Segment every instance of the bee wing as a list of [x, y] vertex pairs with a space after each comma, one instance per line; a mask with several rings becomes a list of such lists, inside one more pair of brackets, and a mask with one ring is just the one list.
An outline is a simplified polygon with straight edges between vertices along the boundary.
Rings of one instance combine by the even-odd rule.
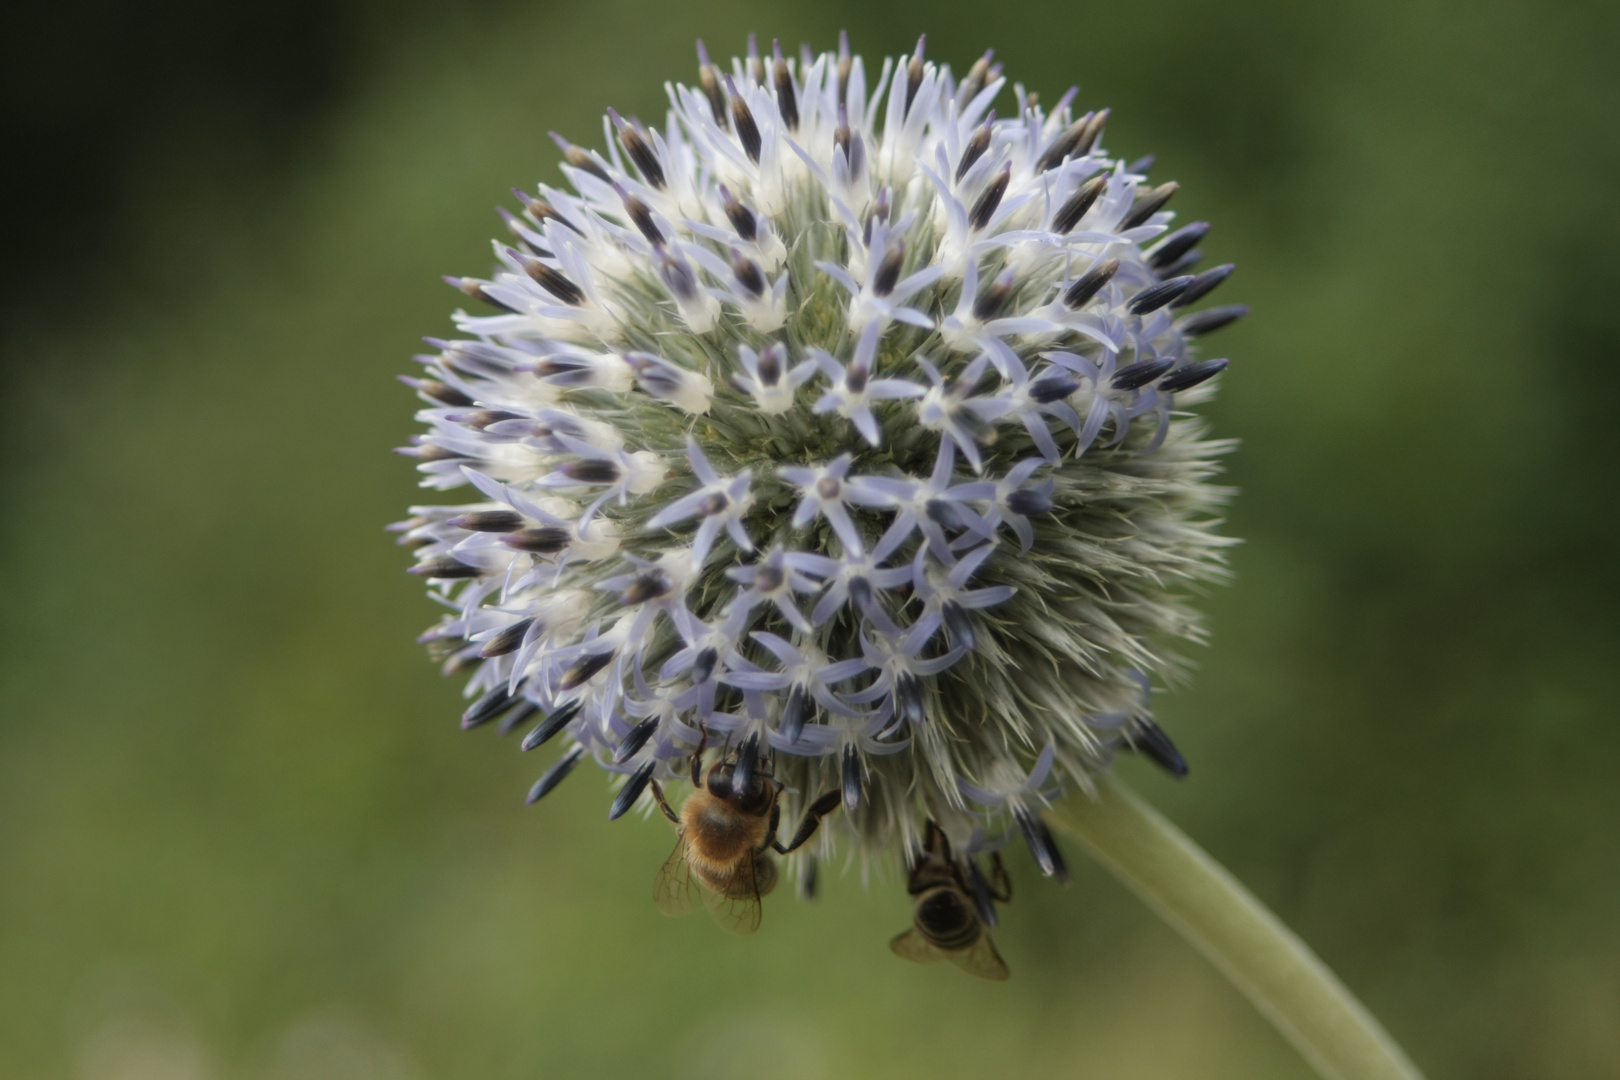
[[898, 956], [919, 963], [934, 963], [945, 959], [950, 955], [929, 944], [914, 927], [890, 940], [890, 949]]
[[678, 838], [674, 851], [660, 869], [655, 879], [654, 898], [659, 909], [670, 915], [683, 915], [692, 910], [696, 903], [696, 891], [686, 858], [685, 838]]
[[969, 974], [992, 981], [1006, 981], [1010, 975], [1009, 970], [997, 951], [989, 933], [982, 933], [976, 942], [969, 948], [948, 954], [953, 962]]
[[704, 901], [718, 923], [732, 933], [744, 936], [757, 932], [762, 920], [762, 906], [753, 856], [747, 856], [726, 881], [723, 893], [703, 889]]

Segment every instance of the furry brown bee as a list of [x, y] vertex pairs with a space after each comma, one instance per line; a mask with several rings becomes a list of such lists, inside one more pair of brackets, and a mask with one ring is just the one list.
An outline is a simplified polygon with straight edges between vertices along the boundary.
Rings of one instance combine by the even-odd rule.
[[661, 811], [678, 826], [679, 837], [675, 849], [656, 877], [654, 897], [660, 909], [670, 914], [684, 914], [695, 905], [695, 892], [701, 891], [704, 903], [724, 926], [740, 935], [755, 932], [761, 921], [761, 898], [775, 888], [779, 874], [770, 853], [787, 854], [802, 846], [815, 832], [822, 818], [836, 809], [842, 796], [835, 789], [813, 801], [792, 840], [785, 847], [777, 838], [780, 785], [759, 765], [757, 736], [747, 738], [732, 759], [727, 754], [702, 774], [703, 741], [692, 755], [691, 776], [695, 790], [676, 813], [655, 780], [651, 787]]
[[998, 853], [992, 860], [992, 875], [986, 880], [971, 861], [966, 862], [972, 885], [964, 875], [963, 865], [952, 856], [947, 838], [936, 823], [929, 821], [923, 852], [908, 878], [908, 893], [916, 898], [913, 928], [891, 939], [890, 947], [898, 956], [921, 963], [949, 960], [970, 974], [997, 982], [1008, 979], [1010, 972], [993, 944], [989, 930], [994, 923], [994, 902], [1005, 902], [1011, 899], [1011, 887]]

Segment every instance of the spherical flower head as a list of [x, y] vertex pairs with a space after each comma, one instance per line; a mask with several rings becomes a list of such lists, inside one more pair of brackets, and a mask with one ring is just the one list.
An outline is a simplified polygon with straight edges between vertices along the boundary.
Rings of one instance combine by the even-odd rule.
[[1187, 766], [1145, 706], [1150, 679], [1176, 673], [1175, 643], [1201, 634], [1184, 594], [1222, 574], [1215, 459], [1227, 450], [1188, 409], [1208, 397], [1227, 361], [1195, 358], [1191, 343], [1243, 313], [1233, 306], [1192, 310], [1232, 269], [1197, 270], [1205, 224], [1171, 230], [1173, 185], [1149, 182], [1150, 158], [1128, 164], [1105, 149], [1107, 110], [1077, 112], [1072, 90], [1049, 110], [984, 57], [961, 77], [924, 57], [918, 52], [869, 67], [848, 51], [734, 60], [724, 73], [701, 50], [698, 86], [667, 85], [669, 110], [661, 126], [608, 111], [600, 151], [559, 139], [566, 185], [521, 193], [490, 277], [448, 279], [485, 308], [454, 315], [460, 336], [420, 358], [423, 433], [408, 448], [430, 489], [471, 488], [472, 503], [415, 507], [398, 528], [446, 615], [424, 636], [452, 672], [471, 671], [464, 725], [524, 729], [523, 748], [565, 745], [529, 795], [540, 799], [587, 756], [619, 778], [610, 813], [670, 807], [663, 789], [703, 780], [703, 756], [737, 792], [764, 776], [786, 832], [842, 809], [798, 851], [800, 877], [842, 840], [866, 854], [934, 858], [949, 845], [972, 864], [1003, 835], [1024, 838], [1044, 873], [1063, 873], [1041, 811], [1129, 749], [1183, 774]]

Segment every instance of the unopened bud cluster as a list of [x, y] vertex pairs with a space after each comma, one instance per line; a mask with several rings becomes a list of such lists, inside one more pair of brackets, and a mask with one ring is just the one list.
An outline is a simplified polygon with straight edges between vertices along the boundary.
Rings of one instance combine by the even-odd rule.
[[1226, 450], [1187, 409], [1207, 397], [1226, 360], [1194, 358], [1191, 341], [1241, 316], [1241, 307], [1195, 307], [1232, 269], [1197, 270], [1206, 224], [1171, 230], [1173, 184], [1149, 181], [1150, 158], [1127, 165], [1104, 149], [1108, 110], [1076, 112], [1073, 90], [1047, 109], [984, 57], [962, 76], [917, 54], [884, 61], [875, 74], [850, 52], [745, 57], [720, 70], [701, 49], [697, 87], [669, 84], [667, 121], [655, 127], [609, 110], [600, 152], [561, 140], [567, 185], [521, 193], [491, 277], [450, 279], [485, 308], [455, 315], [460, 338], [437, 342], [416, 379], [426, 431], [407, 448], [431, 489], [472, 488], [473, 503], [414, 507], [399, 529], [446, 614], [425, 636], [450, 672], [471, 671], [464, 725], [524, 731], [522, 747], [564, 746], [529, 794], [539, 800], [586, 757], [620, 778], [611, 814], [651, 805], [650, 780], [678, 785], [699, 742], [769, 762], [789, 821], [823, 791], [841, 791], [842, 809], [796, 859], [854, 837], [863, 853], [917, 851], [931, 819], [967, 854], [999, 831], [1024, 835], [1047, 873], [1062, 872], [1039, 812], [1065, 783], [1082, 787], [1118, 748], [1139, 750], [1178, 774], [1186, 765], [1145, 708], [1149, 678], [1175, 671], [1174, 641], [1200, 635], [1184, 594], [1221, 573], [1215, 458]]

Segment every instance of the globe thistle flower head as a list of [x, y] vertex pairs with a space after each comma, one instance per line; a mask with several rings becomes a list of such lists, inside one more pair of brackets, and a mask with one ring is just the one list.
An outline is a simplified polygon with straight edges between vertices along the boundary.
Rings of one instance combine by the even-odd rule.
[[566, 745], [529, 794], [540, 799], [587, 757], [618, 779], [610, 816], [665, 807], [664, 788], [744, 790], [755, 775], [768, 777], [787, 827], [841, 810], [799, 850], [801, 876], [842, 843], [867, 856], [921, 852], [931, 821], [972, 868], [1005, 837], [1022, 837], [1047, 875], [1065, 874], [1041, 811], [1129, 749], [1181, 775], [1186, 764], [1142, 703], [1151, 677], [1176, 677], [1175, 643], [1201, 636], [1185, 594], [1222, 574], [1215, 459], [1227, 449], [1190, 409], [1209, 397], [1226, 360], [1196, 358], [1193, 341], [1242, 315], [1241, 307], [1194, 309], [1232, 270], [1198, 271], [1205, 223], [1172, 230], [1174, 184], [1149, 181], [1150, 158], [1129, 165], [1104, 146], [1109, 110], [1079, 111], [1072, 90], [1048, 110], [986, 55], [959, 77], [918, 50], [869, 68], [843, 41], [835, 53], [750, 55], [721, 70], [700, 44], [697, 85], [667, 84], [668, 113], [658, 126], [609, 109], [599, 150], [558, 137], [565, 183], [522, 192], [488, 278], [447, 278], [481, 306], [454, 314], [459, 338], [433, 341], [415, 388], [426, 430], [407, 447], [430, 490], [467, 489], [472, 502], [414, 507], [397, 529], [446, 614], [424, 637], [449, 672], [471, 672], [463, 725], [523, 729], [522, 749]]

